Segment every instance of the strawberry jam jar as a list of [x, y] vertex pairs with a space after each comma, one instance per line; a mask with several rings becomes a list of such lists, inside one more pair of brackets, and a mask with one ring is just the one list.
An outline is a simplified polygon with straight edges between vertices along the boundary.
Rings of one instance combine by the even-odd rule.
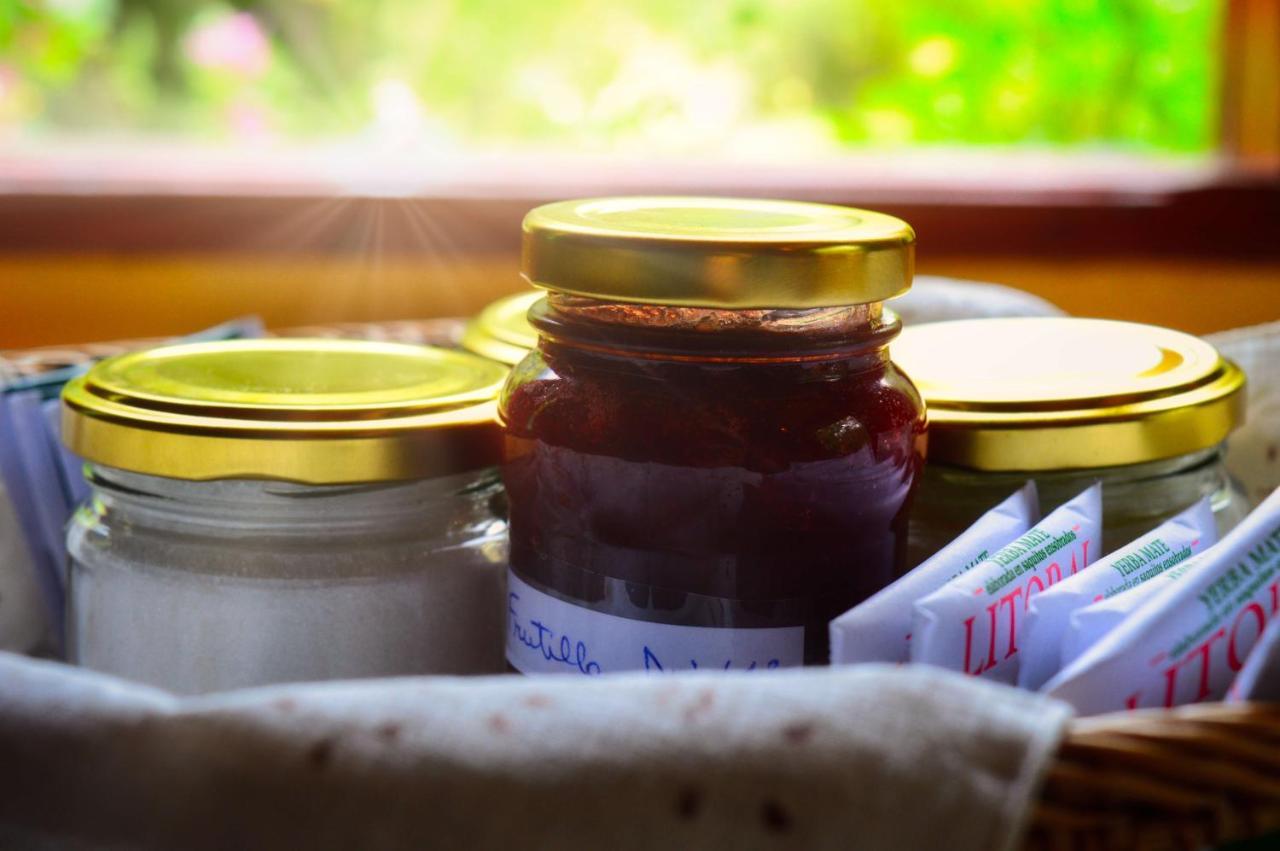
[[888, 357], [900, 324], [881, 302], [910, 288], [914, 235], [904, 222], [881, 214], [827, 205], [711, 198], [620, 198], [564, 202], [535, 209], [524, 221], [524, 276], [549, 294], [529, 310], [538, 345], [514, 370], [499, 401], [505, 433], [504, 477], [510, 508], [507, 662], [518, 672], [595, 674], [624, 670], [752, 670], [828, 662], [827, 622], [898, 577], [905, 569], [908, 511], [925, 450], [925, 415], [920, 395]]

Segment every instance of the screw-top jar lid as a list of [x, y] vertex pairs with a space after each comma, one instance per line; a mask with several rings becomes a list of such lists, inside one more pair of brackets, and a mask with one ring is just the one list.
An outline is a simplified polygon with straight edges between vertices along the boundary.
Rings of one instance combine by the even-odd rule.
[[90, 461], [135, 472], [182, 479], [267, 478], [319, 484], [411, 479], [460, 472], [497, 463], [501, 449], [494, 400], [507, 372], [503, 366], [470, 354], [407, 344], [353, 340], [267, 339], [174, 345], [125, 354], [104, 360], [66, 386], [63, 395], [63, 438], [69, 449]]
[[1094, 468], [1153, 461], [1207, 449], [1223, 441], [1244, 419], [1244, 373], [1202, 339], [1168, 329], [1135, 323], [1077, 318], [1009, 318], [950, 321], [906, 328], [893, 347], [893, 359], [911, 379], [926, 400], [929, 422], [929, 461], [985, 470], [1037, 470]]
[[510, 365], [518, 363], [537, 343], [537, 333], [526, 317], [535, 302], [545, 297], [545, 293], [537, 289], [505, 297], [486, 306], [480, 314], [467, 323], [461, 341], [463, 347], [475, 353], [496, 361]]
[[567, 201], [535, 208], [524, 219], [523, 275], [534, 286], [564, 293], [615, 301], [713, 308], [795, 309], [879, 302], [904, 293], [911, 287], [915, 234], [905, 222], [884, 214], [840, 206], [771, 200], [683, 197], [624, 197]]

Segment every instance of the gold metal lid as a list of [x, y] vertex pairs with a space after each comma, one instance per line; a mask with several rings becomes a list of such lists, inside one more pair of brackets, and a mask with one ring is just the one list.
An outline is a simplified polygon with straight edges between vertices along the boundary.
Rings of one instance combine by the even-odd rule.
[[461, 345], [470, 351], [501, 363], [515, 365], [537, 344], [537, 332], [528, 321], [527, 314], [534, 303], [546, 296], [542, 291], [534, 290], [505, 297], [486, 306], [478, 316], [468, 322], [461, 337]]
[[905, 222], [884, 214], [840, 206], [772, 200], [684, 197], [624, 197], [566, 201], [536, 208], [524, 218], [523, 275], [539, 288], [588, 297], [628, 302], [714, 308], [808, 308], [879, 302], [908, 291], [913, 273], [915, 233]]
[[314, 484], [330, 484], [410, 479], [460, 472], [497, 463], [501, 442], [494, 400], [508, 371], [499, 364], [465, 353], [399, 343], [328, 339], [264, 339], [174, 345], [125, 354], [104, 360], [67, 385], [63, 393], [63, 440], [71, 450], [90, 461], [135, 472], [182, 479], [267, 478]]
[[919, 389], [929, 407], [929, 461], [993, 471], [1095, 468], [1152, 461], [1203, 450], [1222, 442], [1244, 419], [1244, 373], [1203, 340], [1180, 332], [1137, 323], [1075, 318], [1008, 318], [953, 321], [906, 328], [892, 347], [893, 358]]

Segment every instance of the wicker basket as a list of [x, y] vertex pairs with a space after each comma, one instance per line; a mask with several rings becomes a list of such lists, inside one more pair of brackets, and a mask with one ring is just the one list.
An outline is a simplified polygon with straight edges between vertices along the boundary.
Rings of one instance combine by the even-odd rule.
[[[1127, 849], [1188, 851], [1280, 831], [1280, 705], [1244, 704], [1203, 704], [1172, 709], [1119, 713], [1073, 720], [1043, 785], [1024, 845], [1026, 849]], [[330, 336], [455, 345], [461, 332], [461, 320], [446, 319], [391, 323], [350, 323], [279, 330], [279, 336]], [[90, 346], [1, 353], [30, 372], [113, 352]], [[1280, 346], [1279, 322], [1269, 333], [1222, 340], [1237, 347]], [[109, 348], [133, 348], [148, 341], [134, 341]], [[1242, 360], [1242, 352], [1231, 350], [1231, 356]]]
[[[1280, 832], [1280, 705], [1248, 704], [1204, 704], [1171, 710], [1120, 713], [1073, 721], [1042, 789], [1025, 846], [1029, 849], [1184, 849], [1188, 850]], [[456, 341], [459, 325], [441, 320], [417, 323], [347, 325], [283, 332], [292, 336], [321, 330], [330, 335], [401, 339], [447, 345]], [[1247, 336], [1221, 340], [1234, 358], [1242, 359], [1242, 345], [1251, 350], [1273, 344], [1280, 333], [1246, 329]]]
[[1194, 849], [1230, 841], [1256, 837], [1280, 829], [1280, 705], [1246, 704], [1202, 704], [1165, 711], [1156, 710], [1111, 714], [1073, 721], [1047, 777], [1035, 810], [1025, 847], [1031, 849]]

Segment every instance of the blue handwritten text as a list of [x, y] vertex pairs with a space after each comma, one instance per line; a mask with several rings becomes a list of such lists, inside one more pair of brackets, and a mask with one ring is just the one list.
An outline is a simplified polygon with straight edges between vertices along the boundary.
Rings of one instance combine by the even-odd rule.
[[523, 645], [533, 651], [541, 654], [546, 661], [559, 663], [575, 668], [584, 675], [601, 674], [601, 667], [596, 661], [592, 661], [585, 641], [573, 641], [568, 635], [557, 636], [556, 631], [548, 627], [538, 620], [532, 619], [526, 623], [520, 619], [516, 606], [520, 599], [518, 593], [510, 592], [509, 597], [509, 616], [512, 636]]
[[[666, 667], [662, 663], [655, 652], [647, 644], [643, 648], [643, 654], [644, 670], [649, 671], [665, 671]], [[781, 666], [780, 660], [775, 658], [767, 661], [763, 666], [759, 666], [757, 661], [753, 660], [744, 666], [741, 670], [752, 671], [760, 667], [764, 669], [775, 669]], [[701, 667], [716, 667], [716, 665], [706, 666], [700, 666], [698, 660], [690, 658], [688, 668], [690, 670], [697, 670]], [[721, 667], [724, 671], [731, 670], [735, 667], [733, 659], [726, 659]]]

